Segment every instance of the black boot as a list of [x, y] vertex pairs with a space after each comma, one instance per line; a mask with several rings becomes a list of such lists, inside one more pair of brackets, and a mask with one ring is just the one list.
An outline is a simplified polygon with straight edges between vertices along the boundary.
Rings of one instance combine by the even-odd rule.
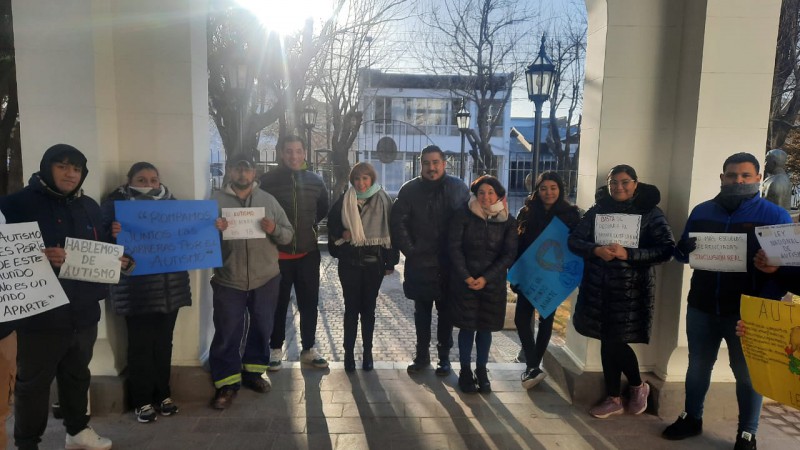
[[366, 371], [370, 371], [374, 369], [373, 358], [371, 348], [364, 347], [363, 352], [362, 370]]
[[491, 384], [489, 380], [488, 373], [488, 369], [484, 366], [480, 366], [476, 368], [475, 373], [479, 390], [482, 393], [491, 393]]
[[407, 367], [407, 371], [411, 373], [416, 373], [426, 368], [430, 365], [430, 353], [428, 347], [422, 347], [418, 345], [416, 354], [412, 364]]
[[437, 346], [439, 362], [435, 371], [437, 376], [448, 376], [451, 371], [451, 367], [450, 363], [449, 358], [450, 349], [443, 347], [440, 343]]
[[468, 369], [462, 369], [459, 376], [458, 383], [460, 390], [465, 393], [477, 393], [478, 389], [472, 371]]
[[344, 363], [344, 368], [346, 372], [352, 372], [356, 369], [355, 365], [354, 354], [353, 350], [345, 350]]

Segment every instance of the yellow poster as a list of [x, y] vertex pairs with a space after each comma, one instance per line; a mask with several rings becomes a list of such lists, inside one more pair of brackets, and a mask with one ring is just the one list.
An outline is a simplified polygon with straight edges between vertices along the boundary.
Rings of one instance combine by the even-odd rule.
[[742, 339], [742, 345], [754, 389], [761, 394], [782, 403], [800, 409], [800, 305], [791, 303], [743, 295], [741, 301], [741, 316], [746, 325], [745, 335]]

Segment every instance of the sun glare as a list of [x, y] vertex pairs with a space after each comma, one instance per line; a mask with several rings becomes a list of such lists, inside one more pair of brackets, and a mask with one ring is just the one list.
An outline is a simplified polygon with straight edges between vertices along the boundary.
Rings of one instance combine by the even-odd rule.
[[334, 0], [237, 0], [240, 5], [255, 14], [267, 30], [276, 32], [282, 35], [289, 35], [302, 29], [307, 19], [311, 18], [316, 23], [331, 16]]

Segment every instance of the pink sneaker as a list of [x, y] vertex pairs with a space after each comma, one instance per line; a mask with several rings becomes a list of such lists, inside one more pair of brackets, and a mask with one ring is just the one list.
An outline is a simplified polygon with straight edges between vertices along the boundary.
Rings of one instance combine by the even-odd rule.
[[638, 386], [630, 386], [630, 397], [628, 405], [628, 413], [636, 415], [643, 413], [647, 408], [647, 399], [650, 391], [650, 387], [646, 382], [642, 382], [642, 384]]
[[622, 414], [624, 410], [619, 397], [611, 397], [609, 396], [603, 401], [590, 409], [589, 414], [597, 418], [603, 419], [615, 415]]

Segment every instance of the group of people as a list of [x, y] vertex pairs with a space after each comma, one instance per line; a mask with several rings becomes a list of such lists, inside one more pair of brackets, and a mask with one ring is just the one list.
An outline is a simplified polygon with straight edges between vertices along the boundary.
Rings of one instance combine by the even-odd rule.
[[[777, 299], [784, 294], [788, 278], [759, 254], [754, 227], [791, 222], [788, 212], [759, 197], [759, 162], [752, 154], [736, 153], [724, 162], [719, 195], [695, 207], [677, 244], [659, 204], [661, 195], [656, 187], [639, 181], [635, 169], [627, 165], [615, 166], [596, 193], [595, 204], [584, 214], [566, 200], [564, 182], [555, 172], [543, 172], [516, 218], [508, 210], [505, 187], [493, 176], [480, 176], [468, 186], [447, 173], [444, 152], [434, 145], [421, 150], [421, 175], [403, 184], [395, 201], [379, 186], [375, 169], [365, 162], [353, 166], [348, 190], [329, 208], [327, 190], [320, 177], [306, 169], [304, 142], [297, 136], [286, 136], [278, 144], [279, 167], [256, 180], [256, 166], [250, 154], [232, 155], [226, 163], [228, 182], [211, 196], [221, 208], [265, 208], [259, 224], [267, 238], [221, 241], [222, 266], [214, 269], [212, 278], [214, 335], [208, 357], [215, 390], [212, 408], [229, 408], [241, 386], [263, 393], [272, 389], [267, 372], [281, 369], [287, 308], [294, 288], [300, 319], [302, 364], [326, 369], [328, 362], [315, 348], [321, 258], [317, 243], [317, 224], [328, 216], [329, 251], [337, 260], [344, 301], [344, 369], [355, 371], [355, 344], [361, 323], [362, 370], [373, 370], [372, 348], [377, 297], [383, 279], [405, 254], [404, 294], [413, 300], [417, 350], [407, 372], [416, 373], [431, 366], [433, 306], [437, 309], [436, 375], [450, 375], [453, 328], [458, 327], [459, 389], [465, 393], [492, 392], [487, 367], [493, 332], [502, 329], [507, 301], [506, 272], [556, 217], [570, 229], [568, 247], [586, 262], [572, 321], [579, 334], [600, 340], [605, 390], [604, 399], [588, 412], [598, 418], [645, 412], [650, 388], [641, 375], [631, 343], [649, 343], [655, 300], [655, 265], [674, 259], [685, 263], [697, 246], [691, 232], [747, 233], [747, 274], [695, 270], [692, 276], [686, 326], [689, 349], [685, 412], [662, 433], [666, 439], [681, 439], [702, 433], [703, 403], [722, 338], [727, 342], [740, 410], [736, 449], [754, 449], [762, 397], [753, 390], [738, 337], [739, 296], [745, 294]], [[19, 448], [36, 448], [47, 423], [50, 384], [55, 377], [66, 431], [66, 448], [108, 449], [112, 443], [88, 427], [87, 404], [90, 363], [100, 317], [99, 300], [108, 297], [114, 312], [125, 317], [128, 330], [128, 393], [137, 421], [145, 423], [179, 412], [169, 389], [172, 337], [179, 309], [192, 303], [187, 271], [137, 276], [135, 259], [127, 255], [119, 259], [123, 275], [116, 286], [59, 279], [70, 303], [29, 318], [0, 325], [0, 376], [16, 381], [14, 441]], [[99, 205], [80, 190], [88, 173], [86, 157], [73, 146], [58, 144], [47, 150], [25, 189], [0, 199], [1, 218], [9, 223], [38, 222], [44, 243], [43, 255], [57, 273], [64, 262], [66, 237], [111, 242], [123, 231], [115, 213], [115, 201], [174, 200], [155, 166], [144, 161], [131, 166], [125, 182]], [[530, 390], [546, 377], [540, 365], [552, 335], [554, 316], [540, 317], [537, 334], [533, 333], [534, 306], [519, 292], [515, 319], [527, 367], [520, 380]], [[625, 214], [641, 216], [637, 247], [595, 242], [595, 218], [602, 214]], [[221, 233], [229, 226], [223, 217], [214, 223]], [[625, 374], [629, 391], [623, 400], [621, 374]]]

